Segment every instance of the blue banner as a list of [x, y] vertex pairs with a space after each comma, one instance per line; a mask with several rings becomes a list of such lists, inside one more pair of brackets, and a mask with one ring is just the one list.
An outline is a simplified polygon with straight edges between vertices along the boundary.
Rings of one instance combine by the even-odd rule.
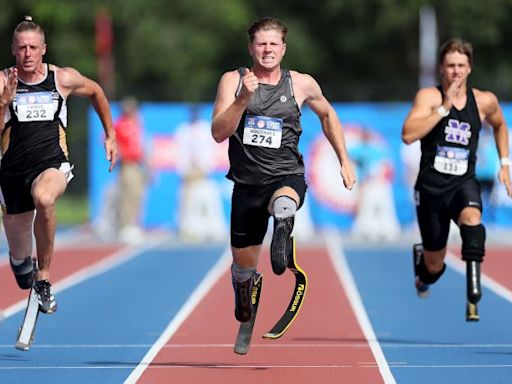
[[[390, 238], [398, 236], [401, 231], [415, 226], [415, 212], [412, 189], [416, 176], [420, 153], [418, 142], [406, 147], [401, 140], [402, 124], [410, 108], [410, 103], [335, 103], [334, 106], [342, 121], [348, 150], [357, 172], [357, 185], [351, 192], [344, 189], [339, 170], [339, 164], [334, 152], [322, 133], [320, 122], [314, 113], [306, 107], [302, 112], [302, 133], [300, 147], [305, 159], [308, 190], [306, 203], [299, 214], [303, 228], [318, 229], [334, 228], [359, 234], [380, 234]], [[187, 198], [202, 206], [202, 210], [218, 216], [214, 221], [202, 220], [195, 222], [220, 228], [217, 236], [225, 235], [229, 224], [229, 214], [232, 185], [224, 176], [228, 170], [227, 141], [220, 144], [214, 142], [210, 134], [211, 103], [190, 105], [185, 103], [140, 103], [145, 130], [147, 181], [145, 196], [140, 222], [144, 228], [162, 228], [178, 232], [186, 220]], [[115, 226], [116, 196], [124, 191], [116, 190], [117, 172], [109, 173], [103, 145], [104, 135], [99, 119], [91, 108], [89, 115], [90, 220], [106, 230]], [[482, 181], [484, 204], [484, 221], [491, 225], [510, 227], [512, 223], [512, 202], [506, 195], [505, 188], [496, 181], [499, 164], [491, 129], [483, 129], [480, 139], [478, 173]], [[196, 184], [196, 191], [184, 187], [188, 182], [191, 162], [200, 164], [202, 181]], [[200, 115], [196, 128], [190, 128], [192, 110]], [[503, 107], [507, 121], [512, 121], [512, 105], [508, 104]], [[120, 115], [119, 104], [112, 104], [114, 120]], [[188, 225], [194, 226], [192, 220]]]

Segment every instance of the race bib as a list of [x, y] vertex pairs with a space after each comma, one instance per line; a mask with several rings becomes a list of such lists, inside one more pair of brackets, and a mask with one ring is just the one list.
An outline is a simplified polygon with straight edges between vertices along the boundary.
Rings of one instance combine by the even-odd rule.
[[437, 171], [441, 173], [454, 175], [459, 176], [463, 175], [468, 171], [469, 150], [467, 149], [455, 147], [438, 146], [436, 156], [434, 162], [434, 167]]
[[36, 92], [32, 93], [16, 94], [17, 115], [20, 122], [43, 121], [52, 121], [54, 117], [54, 110], [52, 94], [51, 92]]
[[244, 144], [262, 147], [273, 148], [279, 148], [281, 144], [282, 134], [283, 120], [279, 118], [273, 118], [262, 116], [247, 115], [245, 119], [244, 127], [243, 142]]

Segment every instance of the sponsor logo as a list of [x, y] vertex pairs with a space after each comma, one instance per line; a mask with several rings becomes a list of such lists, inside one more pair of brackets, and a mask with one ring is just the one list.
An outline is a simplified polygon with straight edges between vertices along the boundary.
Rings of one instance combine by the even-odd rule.
[[299, 284], [297, 287], [297, 291], [296, 291], [294, 299], [292, 305], [290, 309], [291, 312], [295, 312], [299, 303], [301, 300], [304, 293], [305, 285], [303, 284]]
[[258, 295], [258, 286], [253, 286], [251, 296], [251, 302], [254, 306], [256, 304], [256, 300]]
[[280, 98], [280, 100], [283, 104], [284, 103], [287, 101], [287, 97], [284, 95], [283, 94]]

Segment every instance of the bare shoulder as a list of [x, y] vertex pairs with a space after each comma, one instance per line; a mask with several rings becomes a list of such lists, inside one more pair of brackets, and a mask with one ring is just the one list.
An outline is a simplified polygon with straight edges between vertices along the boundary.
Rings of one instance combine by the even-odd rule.
[[442, 100], [442, 95], [438, 88], [434, 87], [426, 87], [418, 90], [416, 94], [416, 100], [423, 101], [429, 103], [435, 103], [439, 104]]
[[67, 88], [68, 87], [73, 88], [76, 84], [81, 82], [82, 76], [79, 71], [71, 67], [58, 67], [53, 64], [53, 67], [57, 76], [58, 81], [60, 86]]
[[309, 104], [318, 100], [325, 100], [321, 88], [318, 82], [311, 75], [290, 70], [290, 75], [292, 79], [293, 88], [296, 101], [300, 107], [303, 103]]
[[310, 75], [305, 73], [301, 73], [297, 71], [293, 70], [290, 70], [290, 75], [292, 79], [293, 84], [298, 87], [305, 88], [313, 86], [318, 86], [318, 84], [316, 80]]
[[474, 88], [473, 87], [473, 91], [477, 105], [481, 108], [485, 110], [494, 109], [498, 106], [498, 99], [496, 95], [492, 92], [491, 91], [481, 90]]
[[240, 78], [240, 74], [238, 70], [232, 70], [224, 73], [221, 77], [220, 82], [226, 83], [229, 84], [234, 84], [234, 83], [238, 84]]

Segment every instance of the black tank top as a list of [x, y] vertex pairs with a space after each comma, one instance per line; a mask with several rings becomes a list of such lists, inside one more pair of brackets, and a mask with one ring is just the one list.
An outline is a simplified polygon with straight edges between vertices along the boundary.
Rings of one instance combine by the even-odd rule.
[[[472, 88], [467, 87], [467, 99], [465, 107], [459, 110], [452, 106], [449, 115], [443, 118], [421, 141], [421, 154], [420, 169], [416, 184], [416, 190], [438, 195], [451, 191], [465, 181], [475, 176], [476, 152], [478, 144], [479, 133], [482, 125]], [[442, 87], [438, 86], [439, 91], [443, 94]]]
[[55, 81], [55, 73], [50, 66], [46, 65], [47, 76], [44, 80], [36, 84], [28, 84], [18, 79], [16, 95], [13, 101], [9, 106], [8, 116], [2, 136], [1, 144], [2, 156], [0, 170], [0, 174], [22, 174], [43, 168], [51, 164], [56, 164], [67, 161], [68, 157], [65, 130], [65, 126], [67, 122], [67, 111], [65, 101], [57, 89]]
[[[280, 81], [277, 85], [260, 84], [250, 101], [243, 115], [236, 131], [229, 139], [229, 149], [230, 169], [226, 177], [241, 184], [260, 185], [268, 184], [288, 175], [304, 175], [304, 162], [298, 148], [299, 138], [302, 132], [300, 121], [301, 113], [294, 97], [291, 77], [288, 70], [282, 69]], [[239, 71], [241, 75], [237, 95], [240, 90], [243, 71], [242, 67]]]

